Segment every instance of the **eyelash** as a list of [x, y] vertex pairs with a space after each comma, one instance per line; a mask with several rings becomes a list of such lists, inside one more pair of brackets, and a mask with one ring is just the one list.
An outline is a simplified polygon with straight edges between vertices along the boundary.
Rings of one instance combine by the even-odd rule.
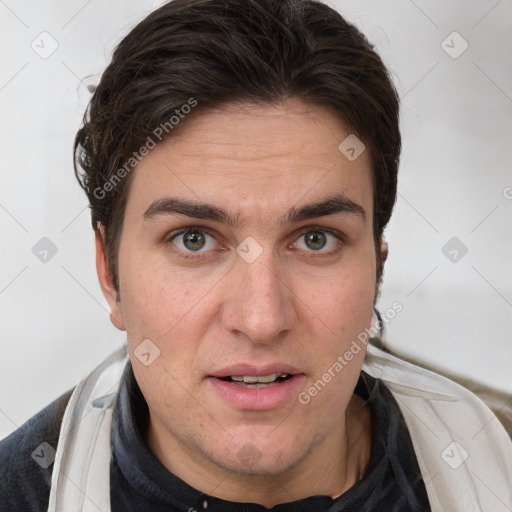
[[[341, 251], [343, 243], [346, 243], [346, 239], [345, 235], [337, 230], [330, 228], [326, 228], [318, 226], [310, 226], [304, 228], [295, 240], [296, 240], [310, 232], [317, 231], [330, 234], [336, 238], [339, 243], [338, 243], [336, 248], [328, 252], [324, 252], [306, 251], [315, 254], [307, 257], [311, 258], [326, 257], [333, 256], [337, 254]], [[198, 226], [190, 226], [170, 233], [166, 239], [166, 243], [172, 243], [174, 239], [188, 232], [192, 232], [196, 231], [201, 233], [205, 233], [215, 239], [215, 237], [210, 229]], [[180, 255], [179, 256], [186, 259], [198, 261], [209, 257], [209, 251], [201, 252], [185, 252], [180, 249], [172, 250]]]

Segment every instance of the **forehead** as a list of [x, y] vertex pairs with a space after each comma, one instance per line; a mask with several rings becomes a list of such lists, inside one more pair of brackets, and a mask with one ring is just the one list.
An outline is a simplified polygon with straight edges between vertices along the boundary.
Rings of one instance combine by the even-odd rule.
[[266, 216], [270, 218], [293, 206], [313, 202], [340, 193], [365, 209], [367, 217], [371, 218], [373, 195], [370, 151], [365, 149], [356, 159], [347, 159], [347, 154], [339, 149], [341, 143], [354, 136], [338, 117], [325, 108], [309, 105], [295, 99], [285, 103], [274, 105], [239, 104], [199, 113], [185, 122], [176, 133], [156, 146], [137, 166], [127, 204], [127, 215], [143, 216], [150, 204], [167, 196], [181, 198], [220, 206], [225, 209], [262, 220]]

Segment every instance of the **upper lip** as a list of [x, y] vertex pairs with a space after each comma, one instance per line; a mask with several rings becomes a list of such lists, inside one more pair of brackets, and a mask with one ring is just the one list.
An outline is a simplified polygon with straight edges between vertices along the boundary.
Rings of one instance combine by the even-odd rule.
[[259, 365], [244, 363], [239, 363], [218, 370], [209, 375], [213, 377], [222, 378], [232, 376], [265, 376], [273, 374], [289, 374], [294, 375], [303, 373], [301, 370], [289, 364], [283, 363], [272, 363], [263, 365]]

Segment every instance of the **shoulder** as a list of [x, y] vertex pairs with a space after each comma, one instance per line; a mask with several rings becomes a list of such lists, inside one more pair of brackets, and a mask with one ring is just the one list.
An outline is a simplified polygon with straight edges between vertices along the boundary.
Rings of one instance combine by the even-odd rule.
[[[427, 489], [433, 505], [442, 495], [447, 510], [472, 510], [471, 503], [481, 503], [484, 510], [499, 510], [502, 502], [512, 505], [512, 490], [509, 485], [512, 480], [512, 441], [505, 429], [491, 410], [472, 392], [449, 379], [429, 370], [423, 369], [369, 345], [364, 368], [369, 374], [382, 380], [398, 403], [407, 425], [424, 479], [428, 482]], [[492, 483], [494, 491], [490, 493], [482, 487], [481, 482]]]
[[53, 460], [59, 437], [60, 427], [66, 406], [73, 390], [69, 390], [36, 414], [6, 438], [0, 441], [0, 503], [8, 505], [4, 512], [16, 511], [37, 512], [47, 511], [53, 464]]
[[374, 347], [369, 347], [366, 361], [363, 368], [371, 375], [382, 380], [401, 406], [403, 412], [404, 406], [412, 407], [417, 416], [421, 416], [422, 421], [429, 423], [432, 432], [437, 433], [447, 430], [455, 430], [458, 434], [472, 438], [476, 435], [475, 428], [487, 430], [481, 438], [496, 436], [507, 440], [512, 448], [512, 443], [506, 431], [494, 414], [484, 402], [471, 391], [452, 380], [430, 370], [417, 366]]
[[452, 412], [455, 406], [463, 416], [470, 416], [474, 418], [478, 418], [485, 423], [494, 418], [494, 414], [483, 401], [467, 388], [440, 374], [408, 362], [398, 357], [369, 345], [367, 357], [363, 368], [371, 375], [383, 380], [395, 397], [404, 400], [413, 401], [413, 400], [430, 402], [434, 405], [439, 405], [439, 410], [446, 406], [448, 412]]

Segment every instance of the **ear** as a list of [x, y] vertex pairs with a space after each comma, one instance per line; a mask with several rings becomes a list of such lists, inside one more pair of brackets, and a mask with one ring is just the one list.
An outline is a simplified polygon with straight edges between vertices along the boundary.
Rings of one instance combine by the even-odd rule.
[[385, 240], [383, 236], [381, 239], [381, 249], [380, 247], [381, 253], [381, 258], [382, 264], [383, 266], [386, 260], [387, 260], [388, 254], [388, 244]]
[[104, 230], [102, 225], [98, 225], [99, 231], [95, 231], [96, 261], [96, 266], [99, 282], [104, 296], [109, 304], [111, 312], [110, 317], [111, 322], [120, 330], [126, 330], [120, 299], [118, 300], [119, 295], [113, 284], [111, 273], [107, 261], [104, 244]]
[[377, 261], [377, 265], [376, 278], [377, 281], [376, 286], [376, 300], [379, 293], [379, 289], [382, 281], [384, 266], [388, 256], [388, 245], [383, 236], [381, 236], [379, 249], [376, 257]]

